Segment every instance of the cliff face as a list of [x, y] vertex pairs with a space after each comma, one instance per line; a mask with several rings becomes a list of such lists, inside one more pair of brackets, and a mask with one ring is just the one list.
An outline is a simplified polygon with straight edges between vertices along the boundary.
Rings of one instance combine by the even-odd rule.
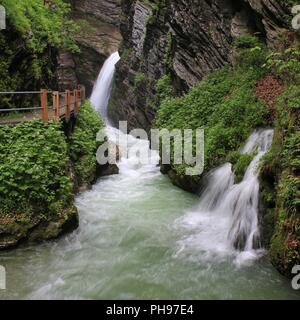
[[[123, 120], [128, 120], [130, 129], [138, 126], [149, 128], [154, 117], [156, 108], [155, 87], [156, 81], [168, 72], [171, 76], [173, 85], [180, 95], [212, 71], [232, 61], [232, 42], [238, 35], [257, 32], [264, 41], [270, 46], [276, 46], [276, 40], [282, 29], [287, 28], [285, 20], [286, 10], [274, 0], [213, 0], [207, 1], [203, 0], [155, 1], [141, 1], [131, 0], [122, 2], [122, 10], [120, 28], [124, 41], [121, 51], [122, 59], [118, 66], [115, 87], [110, 108], [110, 114], [114, 121]], [[122, 92], [128, 92], [125, 98]]]
[[119, 17], [121, 10], [121, 0], [98, 0], [94, 1], [88, 0], [73, 0], [73, 6], [75, 10], [83, 14], [87, 14], [92, 15], [104, 22], [116, 25], [117, 27], [119, 24]]
[[78, 33], [74, 34], [80, 48], [80, 53], [76, 54], [72, 54], [68, 52], [60, 52], [58, 60], [58, 71], [57, 69], [60, 90], [74, 87], [78, 83], [85, 85], [89, 96], [91, 92], [95, 81], [104, 62], [109, 55], [118, 50], [119, 44], [121, 40], [121, 36], [119, 30], [119, 16], [121, 12], [120, 0], [99, 0], [95, 1], [91, 0], [70, 0], [73, 9], [72, 17], [76, 22], [79, 28]]

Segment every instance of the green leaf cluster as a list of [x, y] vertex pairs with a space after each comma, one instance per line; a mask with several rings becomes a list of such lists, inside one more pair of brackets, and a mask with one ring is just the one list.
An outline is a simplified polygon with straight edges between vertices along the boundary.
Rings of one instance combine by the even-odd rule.
[[[205, 168], [208, 170], [222, 163], [226, 160], [227, 154], [231, 151], [237, 150], [250, 134], [253, 129], [266, 125], [267, 111], [266, 107], [256, 98], [254, 90], [257, 82], [264, 74], [261, 66], [261, 62], [265, 61], [266, 53], [263, 47], [257, 50], [249, 49], [243, 49], [241, 53], [241, 58], [238, 65], [233, 69], [226, 67], [213, 73], [206, 79], [200, 82], [193, 88], [185, 96], [177, 98], [164, 100], [161, 104], [157, 114], [156, 123], [157, 127], [161, 129], [165, 128], [170, 130], [177, 129], [196, 129], [201, 128], [205, 130]], [[184, 166], [174, 166], [173, 167], [179, 174], [183, 174]]]
[[64, 135], [60, 128], [59, 124], [53, 123], [45, 124], [39, 121], [32, 121], [13, 127], [0, 127], [0, 214], [9, 213], [51, 213], [55, 214], [69, 205], [73, 198], [73, 186], [71, 180], [67, 175], [68, 155], [68, 150]]
[[72, 161], [75, 165], [75, 171], [78, 182], [79, 185], [86, 184], [90, 184], [95, 179], [95, 175], [97, 166], [96, 157], [96, 152], [101, 142], [96, 141], [96, 138], [98, 131], [104, 128], [104, 124], [99, 115], [94, 111], [92, 105], [87, 100], [84, 105], [80, 109], [75, 129], [70, 139], [69, 143], [70, 157]]

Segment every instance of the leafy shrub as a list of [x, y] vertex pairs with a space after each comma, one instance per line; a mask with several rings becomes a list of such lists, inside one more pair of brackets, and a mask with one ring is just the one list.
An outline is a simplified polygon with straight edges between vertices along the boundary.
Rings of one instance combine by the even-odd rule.
[[270, 251], [271, 260], [282, 273], [288, 276], [291, 276], [291, 268], [296, 264], [300, 264], [300, 221], [299, 217], [300, 203], [300, 182], [299, 178], [300, 168], [300, 156], [299, 103], [299, 87], [293, 78], [289, 78], [290, 84], [286, 86], [285, 91], [278, 100], [277, 107], [277, 113], [275, 123], [275, 132], [273, 145], [268, 155], [264, 157], [262, 168], [263, 173], [267, 172], [267, 178], [271, 176], [274, 181], [272, 187], [268, 192], [274, 196], [275, 204], [272, 208], [272, 213], [275, 219], [275, 229], [271, 240]]
[[300, 52], [299, 45], [296, 47], [291, 47], [286, 49], [282, 52], [274, 52], [270, 54], [267, 58], [267, 62], [263, 65], [267, 70], [271, 71], [276, 75], [284, 80], [289, 81], [287, 82], [294, 81], [299, 81], [300, 67]]
[[96, 136], [100, 129], [102, 129], [104, 125], [100, 117], [93, 109], [90, 102], [86, 101], [84, 105], [80, 109], [75, 129], [70, 139], [70, 156], [75, 165], [75, 171], [78, 181], [79, 185], [87, 183], [91, 183], [95, 178], [97, 162], [96, 161], [96, 152], [98, 147], [100, 143], [96, 141]]
[[73, 199], [72, 190], [72, 184], [70, 180], [67, 176], [68, 150], [64, 135], [60, 128], [59, 124], [54, 123], [44, 124], [38, 121], [32, 121], [13, 127], [0, 127], [0, 213], [27, 213], [31, 212], [44, 213], [57, 213], [68, 206]]
[[[70, 5], [61, 0], [52, 0], [50, 8], [43, 0], [0, 0], [0, 4], [6, 8], [7, 18], [7, 29], [0, 32], [0, 91], [33, 91], [38, 90], [42, 87], [49, 87], [55, 77], [56, 65], [56, 61], [55, 57], [58, 49], [66, 49], [72, 51], [77, 51], [79, 50], [73, 37], [74, 33], [77, 29], [76, 25], [66, 16], [70, 11]], [[9, 96], [1, 96], [1, 108], [32, 106], [32, 97], [28, 98], [23, 96], [14, 96], [14, 100]]]
[[160, 100], [162, 101], [163, 100], [174, 97], [174, 89], [173, 89], [171, 81], [170, 76], [166, 75], [165, 74], [162, 78], [157, 81], [156, 86], [155, 88]]
[[237, 37], [234, 42], [234, 46], [241, 49], [247, 49], [257, 47], [260, 43], [257, 37], [250, 35], [244, 35]]
[[[258, 101], [254, 93], [254, 89], [258, 80], [264, 75], [263, 71], [259, 64], [265, 56], [264, 48], [257, 52], [250, 49], [243, 49], [242, 54], [248, 57], [233, 70], [227, 67], [213, 73], [205, 80], [202, 81], [190, 90], [188, 94], [182, 97], [164, 100], [159, 108], [156, 119], [156, 124], [160, 129], [165, 128], [170, 130], [177, 129], [194, 129], [203, 128], [205, 131], [205, 168], [208, 170], [224, 162], [229, 152], [238, 149], [241, 144], [247, 139], [253, 129], [266, 125], [267, 115], [268, 111], [262, 103]], [[179, 174], [183, 173], [184, 166], [174, 166], [173, 167]], [[257, 62], [253, 64], [254, 57], [259, 57]]]
[[20, 1], [10, 0], [1, 0], [0, 2], [6, 9], [7, 17], [9, 22], [17, 31], [26, 36], [26, 47], [33, 52], [38, 53], [43, 52], [48, 45], [59, 48], [67, 48], [73, 50], [77, 50], [78, 48], [70, 34], [76, 30], [74, 23], [65, 17], [70, 11], [70, 5], [65, 3], [63, 0], [51, 0], [51, 6], [45, 5], [44, 1], [36, 0], [24, 0]]

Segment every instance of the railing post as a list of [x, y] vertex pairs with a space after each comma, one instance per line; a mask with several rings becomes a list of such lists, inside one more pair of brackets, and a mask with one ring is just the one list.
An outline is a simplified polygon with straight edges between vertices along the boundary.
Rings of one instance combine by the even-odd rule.
[[48, 112], [47, 97], [47, 90], [43, 89], [41, 89], [40, 94], [41, 103], [42, 113], [42, 118], [43, 122], [48, 122], [49, 118]]
[[74, 112], [75, 114], [78, 113], [79, 109], [78, 100], [78, 91], [76, 88], [74, 91]]
[[65, 100], [66, 104], [66, 120], [68, 121], [70, 119], [71, 107], [71, 99], [70, 90], [66, 90], [65, 98], [66, 102]]
[[85, 88], [83, 85], [80, 87], [81, 93], [81, 102], [83, 103], [85, 99]]
[[60, 115], [59, 112], [59, 92], [55, 91], [53, 93], [52, 99], [53, 97], [53, 116], [54, 120], [59, 120]]

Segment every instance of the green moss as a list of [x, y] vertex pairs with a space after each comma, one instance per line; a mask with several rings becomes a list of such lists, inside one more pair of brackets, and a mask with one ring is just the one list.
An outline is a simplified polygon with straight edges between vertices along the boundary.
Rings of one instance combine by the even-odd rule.
[[168, 32], [167, 35], [166, 40], [167, 38], [166, 49], [165, 47], [164, 61], [165, 65], [170, 69], [172, 69], [172, 56], [173, 40], [173, 36], [171, 32]]
[[134, 88], [138, 88], [142, 85], [143, 85], [147, 82], [147, 78], [145, 74], [141, 72], [140, 72], [136, 74], [134, 78]]
[[227, 157], [227, 161], [228, 161], [233, 164], [233, 170], [236, 176], [236, 181], [237, 183], [242, 181], [248, 167], [253, 159], [255, 155], [256, 154], [242, 154], [238, 151], [233, 151], [232, 153], [231, 151]]
[[75, 129], [70, 139], [69, 145], [70, 155], [72, 161], [75, 165], [75, 171], [78, 182], [79, 185], [88, 184], [92, 183], [96, 176], [97, 161], [96, 160], [96, 152], [100, 142], [96, 142], [96, 135], [104, 126], [103, 122], [97, 113], [93, 109], [90, 102], [86, 101], [84, 105], [80, 109]]

